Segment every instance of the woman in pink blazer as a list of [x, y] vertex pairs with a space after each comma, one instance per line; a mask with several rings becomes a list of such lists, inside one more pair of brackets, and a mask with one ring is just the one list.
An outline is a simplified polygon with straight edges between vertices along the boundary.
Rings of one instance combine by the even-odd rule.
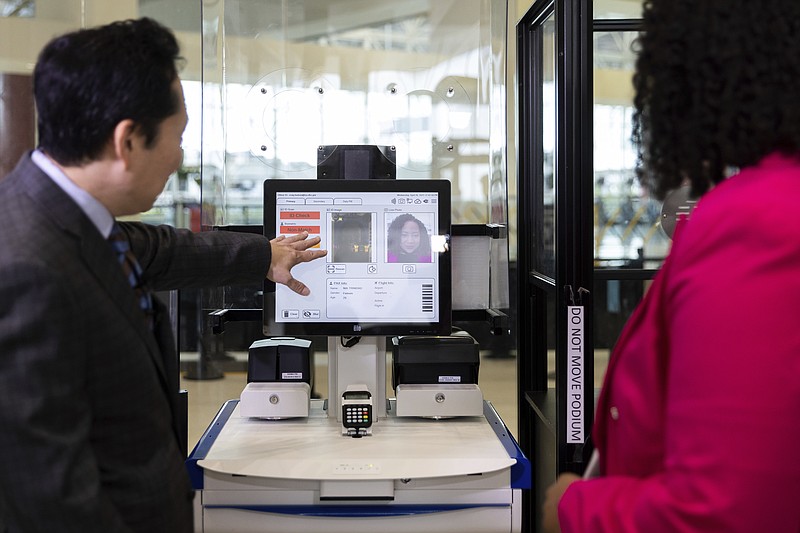
[[642, 148], [641, 181], [659, 195], [688, 181], [701, 199], [688, 221], [679, 222], [670, 255], [620, 337], [613, 353], [597, 408], [594, 438], [599, 455], [599, 476], [585, 480], [566, 473], [549, 489], [544, 509], [544, 531], [673, 533], [678, 532], [800, 532], [800, 213], [800, 3], [795, 0], [727, 0], [654, 0], [645, 3], [644, 28], [637, 64], [634, 139]]

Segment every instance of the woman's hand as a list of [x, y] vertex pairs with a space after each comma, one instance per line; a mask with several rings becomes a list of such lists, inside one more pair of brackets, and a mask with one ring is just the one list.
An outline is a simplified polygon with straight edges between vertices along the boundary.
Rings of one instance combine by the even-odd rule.
[[561, 530], [558, 518], [558, 506], [561, 498], [569, 486], [574, 482], [582, 478], [572, 473], [564, 473], [559, 476], [555, 483], [548, 488], [546, 492], [546, 497], [543, 506], [543, 531], [546, 533], [560, 533]]

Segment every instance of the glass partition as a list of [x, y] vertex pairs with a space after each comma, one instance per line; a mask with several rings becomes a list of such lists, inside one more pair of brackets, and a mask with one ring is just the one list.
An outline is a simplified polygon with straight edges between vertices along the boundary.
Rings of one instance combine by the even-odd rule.
[[596, 268], [658, 268], [669, 249], [669, 239], [660, 226], [661, 202], [653, 199], [640, 187], [635, 172], [637, 153], [631, 141], [633, 106], [633, 93], [632, 80], [635, 58], [632, 47], [638, 32], [628, 31], [594, 31], [594, 40], [594, 214], [595, 232], [594, 255]]
[[542, 144], [541, 175], [543, 180], [541, 188], [542, 227], [539, 235], [534, 235], [534, 242], [538, 249], [534, 255], [534, 267], [543, 274], [554, 279], [556, 250], [555, 231], [556, 224], [555, 205], [556, 192], [555, 179], [555, 140], [557, 128], [556, 105], [556, 59], [555, 15], [550, 15], [542, 24], [542, 48], [541, 59], [542, 85], [541, 89], [542, 99]]
[[181, 227], [199, 228], [200, 183], [199, 178], [201, 103], [199, 85], [201, 74], [200, 47], [200, 2], [196, 0], [116, 0], [112, 2], [100, 0], [1, 0], [0, 5], [0, 114], [4, 119], [0, 127], [0, 151], [3, 175], [12, 168], [21, 154], [35, 147], [35, 121], [31, 91], [31, 75], [39, 51], [53, 36], [82, 28], [140, 16], [152, 17], [174, 30], [179, 41], [184, 59], [182, 73], [190, 121], [185, 135], [187, 151], [183, 167], [174, 175], [152, 209], [138, 218], [153, 223], [166, 223]]
[[184, 133], [182, 146], [184, 154], [182, 165], [171, 177], [152, 209], [141, 216], [142, 221], [156, 224], [163, 223], [179, 227], [189, 228], [199, 232], [201, 228], [201, 184], [200, 177], [201, 155], [201, 140], [203, 107], [201, 85], [202, 73], [201, 0], [137, 0], [138, 6], [137, 16], [146, 16], [154, 19], [168, 27], [174, 32], [179, 42], [182, 58], [180, 74], [189, 119]]
[[[338, 145], [377, 145], [395, 160], [397, 179], [447, 179], [453, 184], [452, 223], [507, 224], [505, 72], [506, 1], [496, 0], [293, 0], [226, 0], [202, 4], [203, 51], [201, 175], [204, 225], [261, 224], [262, 183], [266, 179], [317, 178], [317, 167]], [[505, 240], [495, 266], [494, 272], [509, 271]], [[508, 304], [507, 280], [493, 280], [504, 296], [498, 302]]]

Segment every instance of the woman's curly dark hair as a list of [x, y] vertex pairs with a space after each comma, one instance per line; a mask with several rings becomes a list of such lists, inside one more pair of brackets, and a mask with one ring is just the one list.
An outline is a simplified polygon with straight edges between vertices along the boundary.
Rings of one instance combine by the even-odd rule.
[[633, 82], [635, 90], [633, 140], [640, 148], [639, 177], [643, 185], [659, 197], [689, 180], [694, 195], [700, 196], [711, 186], [723, 180], [731, 169], [753, 165], [769, 153], [777, 150], [790, 155], [800, 154], [800, 0], [646, 0], [644, 4], [643, 33], [637, 40], [638, 54]]

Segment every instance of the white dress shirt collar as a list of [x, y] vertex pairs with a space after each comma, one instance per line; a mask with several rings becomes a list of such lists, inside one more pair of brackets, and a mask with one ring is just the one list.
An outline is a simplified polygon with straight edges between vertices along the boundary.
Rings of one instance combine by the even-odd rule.
[[34, 150], [31, 155], [33, 162], [61, 188], [67, 195], [71, 197], [96, 227], [104, 238], [108, 238], [114, 223], [114, 218], [105, 206], [87, 192], [72, 181], [43, 153], [39, 150]]

